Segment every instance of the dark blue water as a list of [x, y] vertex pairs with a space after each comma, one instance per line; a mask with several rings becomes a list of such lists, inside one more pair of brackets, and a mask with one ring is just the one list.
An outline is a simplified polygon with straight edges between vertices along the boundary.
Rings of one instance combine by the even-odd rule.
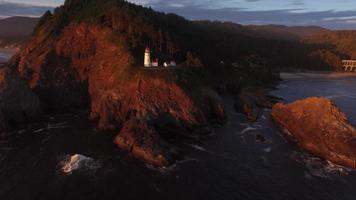
[[9, 59], [13, 54], [15, 50], [1, 49], [0, 47], [0, 63], [4, 63], [8, 61]]
[[7, 55], [0, 53], [0, 63], [5, 63], [8, 59]]
[[[203, 139], [201, 143], [188, 142], [182, 146], [188, 151], [186, 159], [167, 169], [155, 169], [142, 163], [116, 148], [112, 142], [113, 136], [107, 133], [96, 132], [93, 125], [83, 118], [76, 116], [56, 116], [50, 119], [51, 128], [34, 133], [21, 135], [0, 142], [0, 199], [142, 199], [230, 199], [283, 200], [287, 199], [314, 200], [356, 200], [356, 172], [333, 165], [304, 153], [297, 147], [284, 139], [271, 121], [269, 116], [270, 110], [265, 109], [257, 123], [248, 123], [243, 116], [234, 112], [232, 107], [233, 103], [232, 98], [226, 97], [226, 102], [229, 109], [229, 122], [222, 127], [217, 127], [213, 134]], [[325, 75], [316, 77], [303, 75], [296, 77], [287, 76], [289, 79], [278, 86], [279, 90], [273, 91], [275, 95], [285, 98], [288, 102], [310, 96], [327, 96], [333, 98], [343, 111], [347, 113], [353, 123], [356, 123], [356, 106], [355, 102], [356, 78], [352, 77], [334, 76]], [[64, 174], [61, 170], [61, 164], [67, 155], [81, 154], [93, 159], [101, 167], [93, 169], [90, 164], [70, 174]], [[262, 135], [268, 140], [264, 143], [256, 142], [256, 135]]]

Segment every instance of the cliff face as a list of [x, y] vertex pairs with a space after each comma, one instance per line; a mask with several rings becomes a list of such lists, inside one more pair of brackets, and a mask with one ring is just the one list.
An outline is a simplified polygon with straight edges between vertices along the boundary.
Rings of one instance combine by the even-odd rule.
[[88, 99], [88, 89], [90, 84], [90, 93], [94, 94], [101, 89], [110, 89], [116, 84], [118, 80], [112, 77], [116, 76], [130, 64], [130, 55], [123, 51], [120, 51], [120, 44], [114, 45], [108, 42], [106, 37], [107, 31], [96, 26], [85, 24], [74, 24], [66, 27], [60, 37], [53, 38], [41, 38], [43, 37], [41, 32], [31, 40], [17, 56], [13, 58], [13, 63], [17, 68], [21, 77], [27, 81], [32, 89], [37, 92], [46, 105], [51, 108], [60, 109], [87, 105]]
[[273, 107], [272, 114], [274, 121], [284, 129], [288, 131], [291, 135], [298, 143], [302, 148], [316, 155], [331, 161], [337, 164], [349, 167], [356, 168], [356, 130], [347, 119], [346, 115], [339, 110], [331, 100], [324, 98], [310, 98], [285, 105], [281, 104], [277, 104]]
[[100, 121], [99, 126], [105, 129], [114, 129], [121, 125], [117, 122], [123, 122], [131, 117], [142, 118], [149, 120], [153, 120], [163, 113], [167, 113], [168, 114], [183, 125], [190, 126], [194, 125], [205, 124], [206, 120], [192, 100], [180, 87], [173, 83], [168, 83], [163, 80], [152, 78], [139, 78], [129, 81], [122, 86], [111, 90], [103, 91], [98, 95], [92, 97], [92, 117], [99, 117]]
[[119, 126], [114, 123], [126, 121], [131, 114], [142, 118], [148, 115], [157, 115], [161, 112], [167, 112], [176, 118], [192, 124], [198, 124], [198, 109], [188, 95], [173, 81], [168, 80], [173, 75], [168, 72], [161, 77], [155, 77], [138, 71], [137, 67], [133, 67], [133, 56], [119, 44], [110, 43], [107, 38], [110, 30], [83, 23], [83, 24], [73, 24], [64, 29], [63, 34], [56, 40], [43, 43], [35, 38], [30, 42], [18, 56], [13, 59], [21, 77], [29, 82], [31, 88], [38, 93], [41, 99], [49, 106], [63, 108], [67, 106], [82, 106], [89, 97], [91, 104], [92, 118], [100, 118], [100, 127], [107, 129]]
[[[113, 18], [107, 19], [108, 13], [103, 17], [110, 25], [91, 23], [86, 20], [80, 21], [72, 19], [68, 21], [61, 21], [62, 26], [57, 26], [55, 21], [60, 14], [70, 15], [71, 11], [66, 11], [74, 6], [67, 1], [63, 9], [52, 16], [46, 16], [46, 20], [41, 22], [42, 26], [37, 27], [35, 34], [19, 54], [13, 57], [10, 63], [18, 72], [21, 78], [27, 81], [31, 88], [39, 97], [49, 111], [61, 111], [82, 108], [91, 110], [91, 119], [98, 121], [98, 127], [104, 130], [121, 131], [116, 141], [119, 147], [130, 151], [137, 157], [158, 166], [167, 165], [172, 160], [167, 148], [161, 148], [161, 144], [166, 143], [161, 135], [158, 126], [170, 129], [178, 129], [191, 130], [196, 127], [206, 126], [209, 121], [223, 122], [225, 118], [224, 104], [217, 94], [211, 89], [201, 89], [198, 85], [194, 90], [194, 94], [201, 98], [195, 98], [185, 90], [177, 82], [177, 72], [173, 70], [151, 71], [144, 70], [140, 64], [141, 57], [136, 55], [136, 50], [141, 48], [133, 45], [130, 41], [140, 38], [151, 37], [149, 32], [142, 32], [140, 37], [135, 34], [127, 34], [127, 30], [121, 27], [127, 22], [123, 19]], [[161, 149], [158, 157], [154, 149]], [[117, 2], [107, 0], [103, 4], [110, 2]], [[135, 127], [135, 120], [137, 125], [142, 127]]]
[[25, 81], [21, 80], [16, 73], [11, 70], [11, 69], [3, 66], [0, 70], [0, 116], [1, 120], [0, 129], [0, 133], [8, 130], [14, 128], [18, 128], [19, 125], [26, 123], [33, 119], [37, 118], [41, 113], [41, 107], [40, 102], [36, 95], [30, 90]]

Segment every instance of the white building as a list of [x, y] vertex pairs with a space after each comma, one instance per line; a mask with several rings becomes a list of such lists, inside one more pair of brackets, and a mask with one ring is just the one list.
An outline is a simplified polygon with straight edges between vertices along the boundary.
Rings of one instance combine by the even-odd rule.
[[170, 64], [171, 67], [176, 67], [177, 65], [177, 63], [175, 61], [171, 61]]
[[170, 61], [172, 62], [164, 62], [163, 66], [166, 67], [176, 67], [177, 65], [178, 64], [174, 61]]
[[[145, 50], [144, 55], [144, 67], [148, 68], [153, 67], [157, 68], [158, 66], [159, 68], [159, 62], [157, 58], [153, 59], [153, 61], [151, 61], [151, 52], [150, 48], [147, 47]], [[169, 62], [164, 62], [163, 65], [165, 67], [176, 67], [177, 65], [177, 63], [173, 60]]]
[[150, 67], [152, 66], [151, 61], [151, 52], [149, 48], [147, 48], [145, 49], [144, 58], [144, 67]]
[[154, 59], [154, 60], [151, 64], [152, 67], [159, 67], [159, 64], [158, 59]]

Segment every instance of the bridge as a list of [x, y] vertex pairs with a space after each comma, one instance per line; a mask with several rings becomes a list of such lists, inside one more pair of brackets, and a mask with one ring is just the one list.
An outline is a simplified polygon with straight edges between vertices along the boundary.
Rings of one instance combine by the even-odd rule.
[[356, 72], [356, 60], [342, 60], [342, 67], [344, 71], [349, 72]]

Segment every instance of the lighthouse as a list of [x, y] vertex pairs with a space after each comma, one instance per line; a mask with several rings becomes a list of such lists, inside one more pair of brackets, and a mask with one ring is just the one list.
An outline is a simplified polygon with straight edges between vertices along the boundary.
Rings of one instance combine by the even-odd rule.
[[151, 52], [149, 48], [148, 47], [145, 49], [144, 58], [144, 67], [151, 67]]

